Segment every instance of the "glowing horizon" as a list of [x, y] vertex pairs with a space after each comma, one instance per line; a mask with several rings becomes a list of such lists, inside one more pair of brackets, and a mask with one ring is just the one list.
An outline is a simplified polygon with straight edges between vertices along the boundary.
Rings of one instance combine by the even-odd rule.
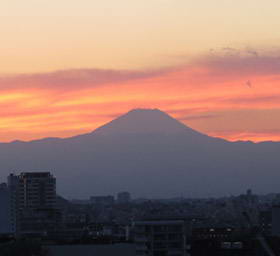
[[0, 132], [1, 141], [24, 140], [38, 139], [44, 137], [67, 137], [89, 132], [118, 116], [134, 108], [159, 108], [194, 129], [206, 134], [231, 140], [251, 140], [256, 142], [264, 140], [280, 141], [279, 119], [280, 109], [280, 87], [278, 87], [280, 58], [273, 56], [249, 53], [245, 51], [237, 54], [207, 55], [185, 65], [155, 70], [111, 70], [89, 69], [68, 70], [49, 73], [11, 76], [0, 78], [0, 113], [1, 117]]
[[1, 4], [0, 13], [1, 19], [0, 28], [1, 36], [0, 58], [0, 141], [29, 140], [47, 137], [67, 137], [91, 131], [115, 117], [135, 108], [159, 108], [194, 129], [212, 136], [216, 136], [230, 140], [251, 140], [256, 142], [266, 140], [280, 141], [280, 102], [279, 70], [280, 62], [280, 21], [279, 17], [280, 1], [272, 0], [268, 3], [261, 0], [144, 0], [140, 1], [116, 0], [95, 1], [89, 0], [48, 0], [11, 0]]

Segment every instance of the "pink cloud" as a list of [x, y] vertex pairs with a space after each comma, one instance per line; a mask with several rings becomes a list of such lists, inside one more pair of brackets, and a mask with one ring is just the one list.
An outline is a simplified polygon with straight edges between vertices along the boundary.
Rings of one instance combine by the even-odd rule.
[[[206, 129], [213, 122], [225, 124], [221, 115], [232, 115], [232, 110], [244, 111], [248, 109], [275, 109], [280, 108], [280, 57], [269, 55], [262, 54], [251, 49], [244, 53], [231, 49], [226, 49], [222, 53], [203, 56], [185, 65], [155, 70], [108, 70], [88, 69], [66, 70], [43, 74], [35, 74], [0, 77], [0, 113], [1, 119], [0, 134], [8, 133], [3, 140], [10, 140], [22, 133], [22, 138], [33, 138], [32, 133], [28, 132], [33, 130], [35, 134], [50, 134], [65, 137], [75, 131], [89, 131], [119, 115], [133, 108], [146, 107], [162, 109], [183, 122], [189, 123], [198, 129], [204, 130], [212, 134], [216, 134], [214, 129]], [[247, 132], [239, 137], [256, 138]], [[220, 132], [220, 136], [231, 139], [227, 133]], [[273, 126], [271, 120], [270, 123], [262, 123], [263, 128], [268, 125]], [[251, 134], [259, 134], [259, 138], [263, 138], [261, 133], [255, 132]], [[242, 131], [242, 123], [239, 130]], [[274, 139], [277, 133], [273, 133]], [[247, 85], [249, 80], [251, 86]]]

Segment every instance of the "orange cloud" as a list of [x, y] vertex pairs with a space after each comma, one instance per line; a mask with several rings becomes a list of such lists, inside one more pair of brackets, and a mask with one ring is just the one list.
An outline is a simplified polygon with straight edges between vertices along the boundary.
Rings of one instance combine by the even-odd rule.
[[279, 141], [280, 135], [280, 128], [279, 130], [275, 129], [277, 130], [256, 130], [246, 131], [242, 130], [224, 131], [220, 131], [216, 132], [214, 131], [209, 133], [209, 135], [226, 139], [230, 141], [252, 141], [256, 142], [271, 141]]
[[[280, 140], [279, 132], [265, 132], [276, 131], [280, 125], [279, 117], [280, 111], [280, 58], [273, 56], [262, 56], [258, 53], [232, 53], [224, 55], [209, 55], [182, 66], [146, 71], [126, 71], [87, 69], [59, 71], [45, 74], [19, 75], [0, 78], [0, 141], [10, 141], [16, 139], [27, 140], [51, 136], [66, 137], [90, 131], [107, 122], [113, 118], [133, 108], [160, 108], [193, 128], [205, 133], [231, 140]], [[256, 127], [260, 128], [264, 132], [256, 132]]]

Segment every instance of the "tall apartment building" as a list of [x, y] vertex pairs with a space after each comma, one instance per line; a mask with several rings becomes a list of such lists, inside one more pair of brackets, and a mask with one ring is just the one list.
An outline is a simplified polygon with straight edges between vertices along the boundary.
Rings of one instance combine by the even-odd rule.
[[[11, 213], [11, 219], [12, 229], [15, 234], [21, 234], [27, 232], [41, 232], [44, 227], [47, 228], [48, 224], [52, 224], [56, 214], [55, 207], [56, 209], [56, 178], [48, 172], [24, 172], [19, 175], [10, 174], [8, 177], [8, 187], [10, 191]], [[53, 219], [47, 218], [53, 215]]]
[[11, 234], [12, 232], [11, 228], [10, 213], [10, 196], [8, 188], [6, 183], [2, 183], [1, 185], [0, 183], [0, 236], [3, 235]]

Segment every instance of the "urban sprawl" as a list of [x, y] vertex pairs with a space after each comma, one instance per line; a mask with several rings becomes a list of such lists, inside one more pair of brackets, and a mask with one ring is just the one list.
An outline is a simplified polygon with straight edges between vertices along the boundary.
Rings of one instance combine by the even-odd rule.
[[11, 173], [7, 179], [7, 183], [1, 183], [0, 188], [0, 242], [5, 243], [11, 241], [35, 239], [44, 245], [89, 244], [109, 244], [124, 243], [131, 244], [135, 249], [135, 255], [163, 256], [204, 255], [267, 255], [271, 256], [280, 254], [280, 194], [256, 195], [249, 189], [242, 195], [217, 198], [132, 199], [129, 192], [119, 192], [116, 197], [111, 195], [97, 196], [92, 196], [87, 200], [67, 200], [56, 193], [56, 178], [49, 172], [23, 172], [17, 175]]

